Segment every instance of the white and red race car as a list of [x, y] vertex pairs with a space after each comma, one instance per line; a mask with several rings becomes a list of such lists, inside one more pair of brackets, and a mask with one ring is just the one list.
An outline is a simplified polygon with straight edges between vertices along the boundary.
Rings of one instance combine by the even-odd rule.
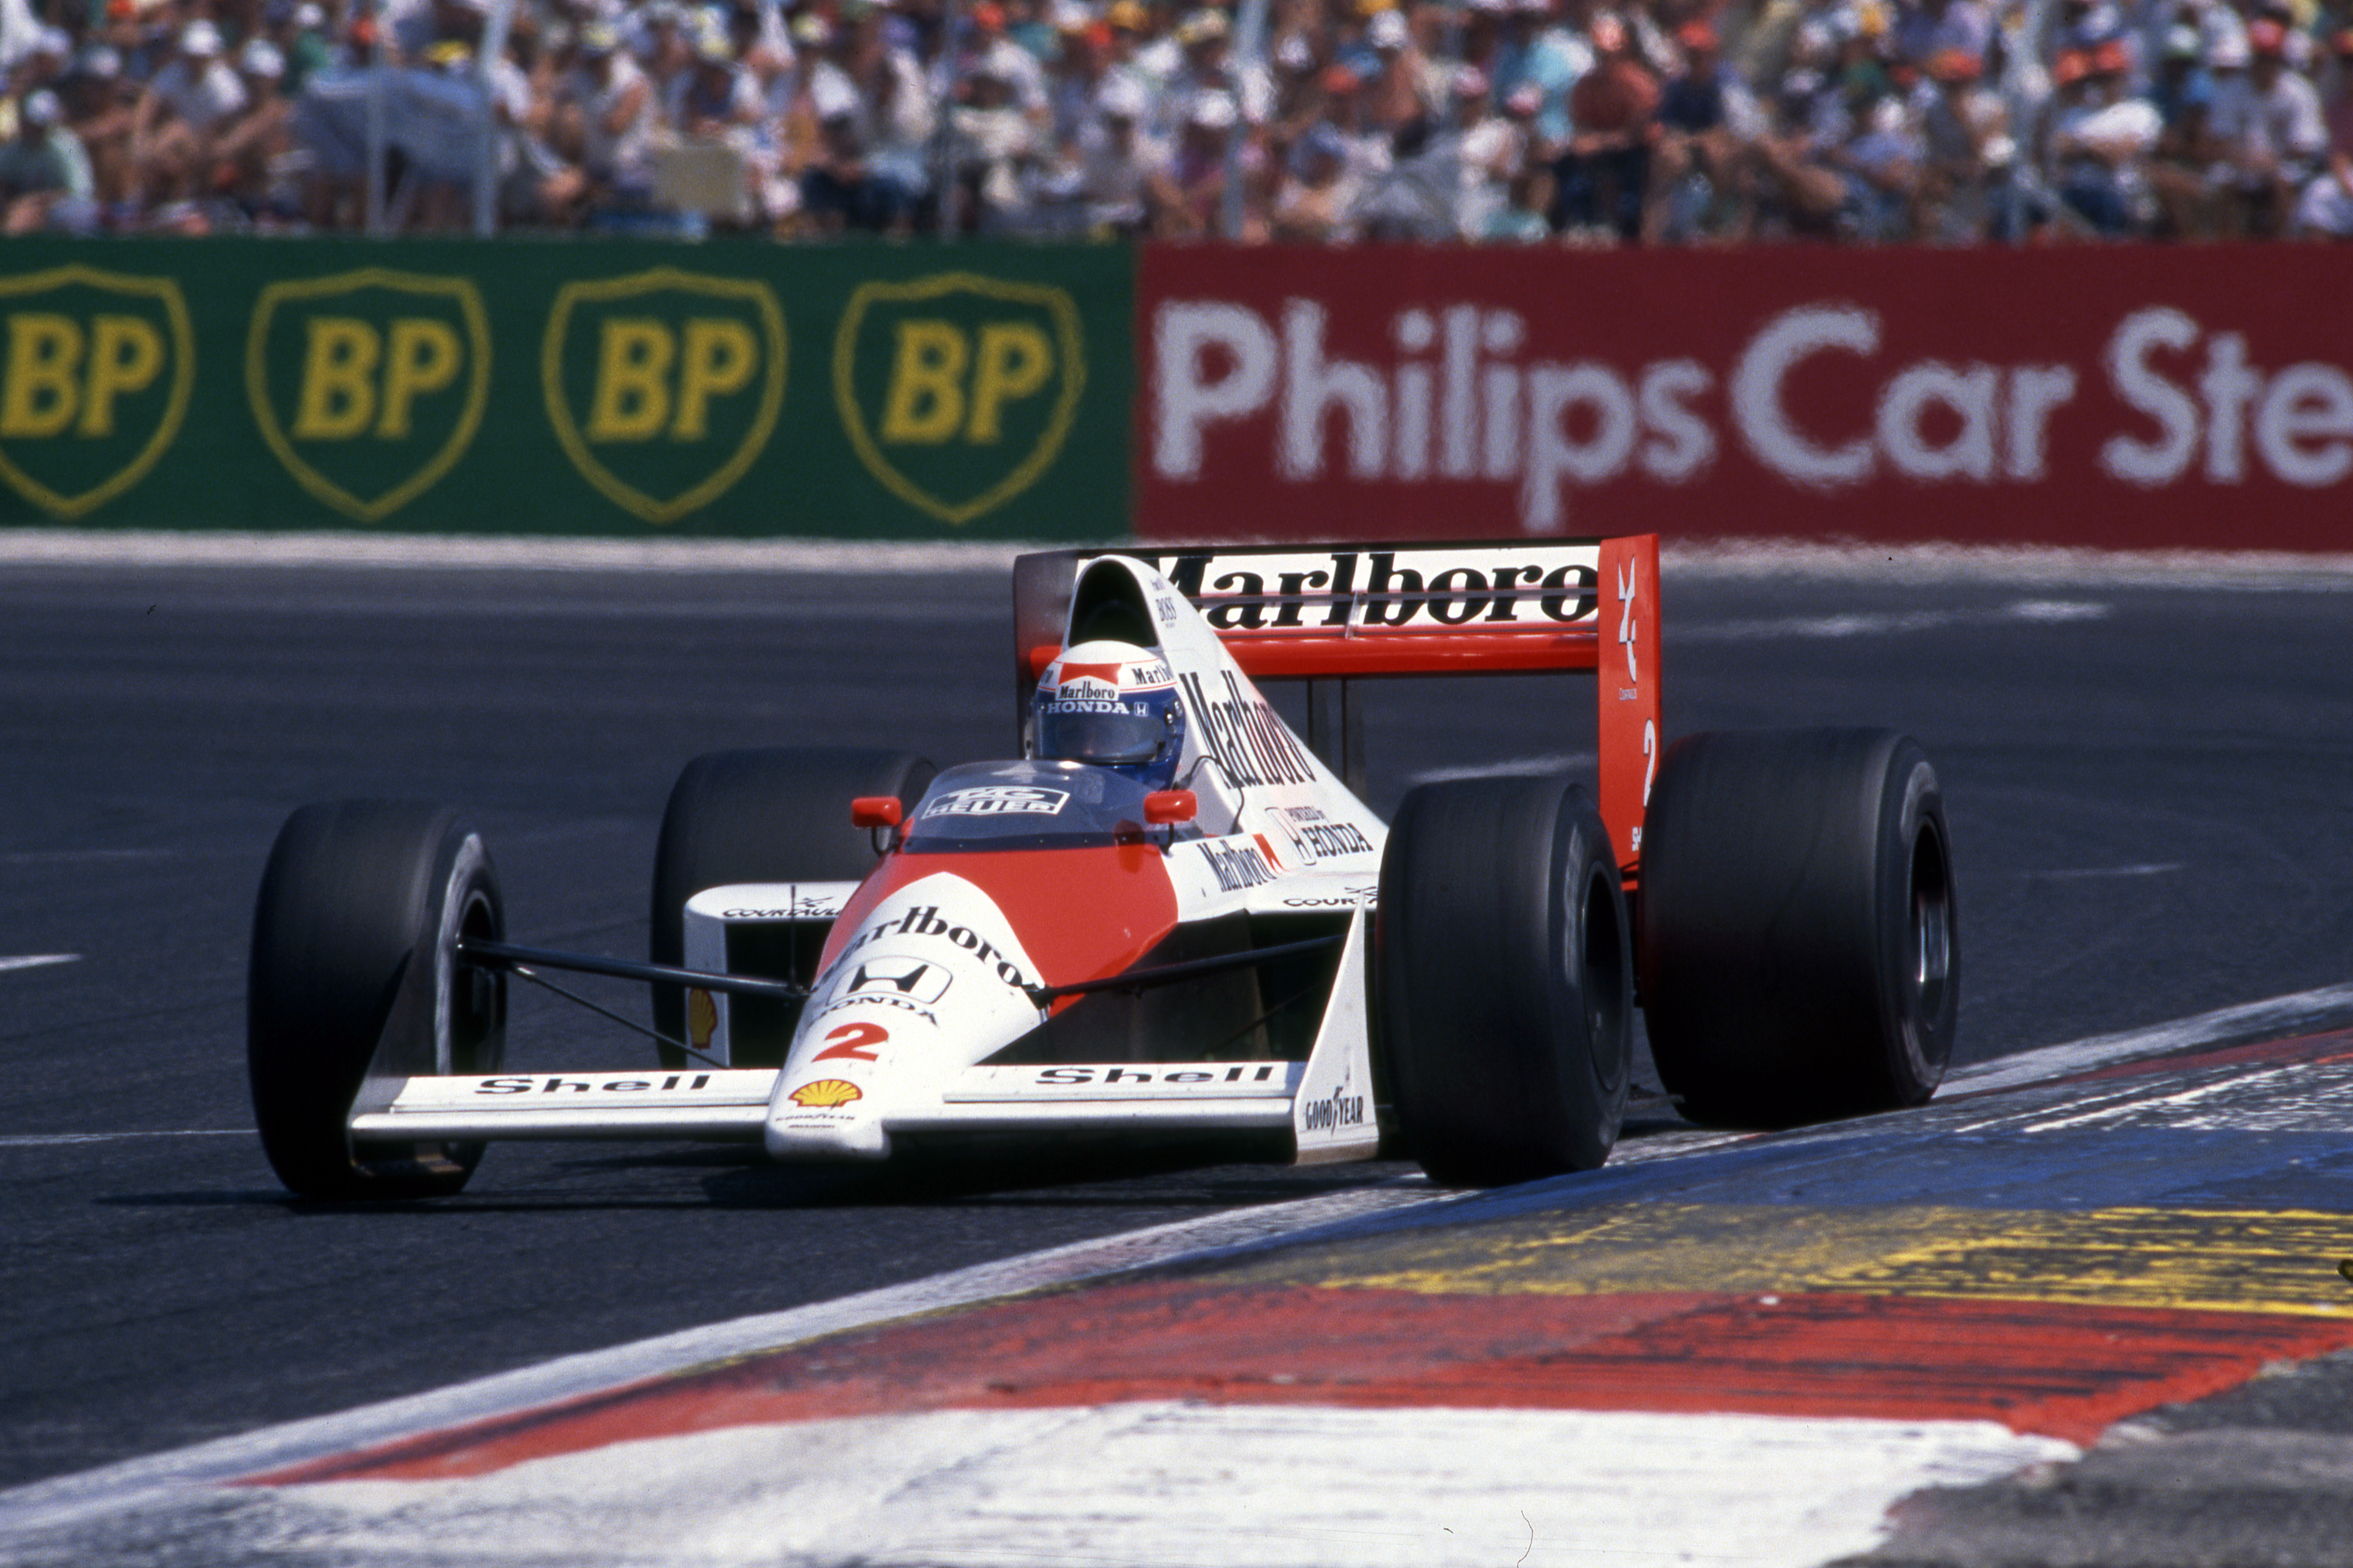
[[[483, 843], [448, 810], [407, 803], [334, 802], [298, 810], [275, 846], [259, 898], [250, 978], [248, 1064], [264, 1149], [290, 1189], [324, 1197], [412, 1196], [457, 1191], [492, 1139], [742, 1140], [783, 1161], [885, 1159], [903, 1145], [989, 1134], [1255, 1131], [1282, 1158], [1318, 1163], [1405, 1151], [1443, 1181], [1489, 1184], [1599, 1166], [1620, 1129], [1638, 1002], [1662, 1081], [1694, 1121], [1761, 1127], [1917, 1103], [1934, 1090], [1953, 1044], [1958, 965], [1947, 836], [1936, 774], [1915, 742], [1879, 730], [1700, 734], [1661, 747], [1657, 544], [1647, 537], [1509, 543], [1215, 547], [1162, 554], [1064, 552], [1022, 557], [1014, 584], [1022, 757], [944, 769], [902, 752], [775, 750], [712, 753], [687, 767], [670, 798], [657, 858], [649, 963], [511, 944]], [[1356, 682], [1383, 677], [1565, 669], [1597, 672], [1599, 791], [1560, 777], [1480, 777], [1421, 785], [1385, 825], [1363, 801]], [[650, 982], [659, 1067], [630, 1072], [504, 1070], [508, 979], [563, 970]], [[1261, 693], [1261, 679], [1308, 682], [1305, 741]]]

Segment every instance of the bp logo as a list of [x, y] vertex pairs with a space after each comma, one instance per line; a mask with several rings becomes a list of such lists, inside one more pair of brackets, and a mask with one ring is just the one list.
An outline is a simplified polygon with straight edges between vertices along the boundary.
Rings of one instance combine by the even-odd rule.
[[833, 366], [839, 410], [857, 454], [875, 478], [900, 499], [948, 523], [960, 524], [1002, 505], [1037, 482], [1055, 462], [1071, 427], [1085, 382], [1084, 347], [1076, 304], [1064, 289], [952, 272], [900, 284], [869, 282], [854, 291], [837, 332]]
[[649, 523], [667, 524], [713, 501], [749, 471], [773, 433], [783, 402], [787, 367], [786, 321], [772, 289], [757, 280], [708, 277], [664, 267], [620, 278], [567, 284], [557, 293], [543, 342], [542, 375], [547, 410], [559, 442], [575, 467], [607, 499]]
[[133, 277], [76, 264], [0, 280], [0, 479], [32, 504], [58, 520], [79, 517], [136, 485], [171, 447], [186, 413], [195, 379], [195, 346], [189, 313], [178, 285], [171, 279]]
[[332, 276], [273, 283], [262, 289], [250, 321], [245, 368], [248, 395], [257, 424], [269, 449], [311, 496], [355, 521], [375, 523], [408, 504], [443, 478], [465, 453], [479, 429], [489, 397], [491, 353], [487, 314], [471, 280], [368, 268]]

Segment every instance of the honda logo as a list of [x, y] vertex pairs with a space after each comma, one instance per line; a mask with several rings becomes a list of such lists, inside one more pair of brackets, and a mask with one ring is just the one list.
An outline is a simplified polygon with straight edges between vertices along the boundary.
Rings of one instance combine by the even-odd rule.
[[951, 977], [943, 965], [914, 958], [880, 956], [860, 963], [843, 994], [848, 994], [879, 992], [892, 994], [914, 1002], [926, 1004], [936, 1003], [949, 986]]

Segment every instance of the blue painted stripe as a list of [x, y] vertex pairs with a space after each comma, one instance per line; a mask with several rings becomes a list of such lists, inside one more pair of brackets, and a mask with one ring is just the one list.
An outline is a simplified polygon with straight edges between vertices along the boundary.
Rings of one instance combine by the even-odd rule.
[[2134, 1206], [2346, 1211], [2353, 1244], [2353, 1134], [2138, 1129], [1977, 1135], [1906, 1129], [1907, 1117], [1885, 1117], [1843, 1126], [1766, 1137], [1729, 1148], [1539, 1181], [1447, 1203], [1377, 1215], [1236, 1248], [1221, 1257], [1337, 1241], [1512, 1222], [1535, 1215], [1647, 1202], [1782, 1205], [1815, 1208], [1918, 1205], [2062, 1212]]

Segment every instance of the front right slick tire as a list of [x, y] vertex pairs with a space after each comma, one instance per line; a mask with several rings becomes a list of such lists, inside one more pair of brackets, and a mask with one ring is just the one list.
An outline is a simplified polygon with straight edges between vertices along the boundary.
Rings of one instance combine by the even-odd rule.
[[1605, 826], [1581, 790], [1555, 778], [1493, 778], [1427, 784], [1408, 794], [1390, 829], [1381, 871], [1375, 968], [1379, 1038], [1407, 1146], [1434, 1179], [1451, 1184], [1493, 1185], [1596, 1168], [1606, 1160], [1622, 1121], [1630, 1076], [1632, 984], [1630, 932], [1620, 871]]

